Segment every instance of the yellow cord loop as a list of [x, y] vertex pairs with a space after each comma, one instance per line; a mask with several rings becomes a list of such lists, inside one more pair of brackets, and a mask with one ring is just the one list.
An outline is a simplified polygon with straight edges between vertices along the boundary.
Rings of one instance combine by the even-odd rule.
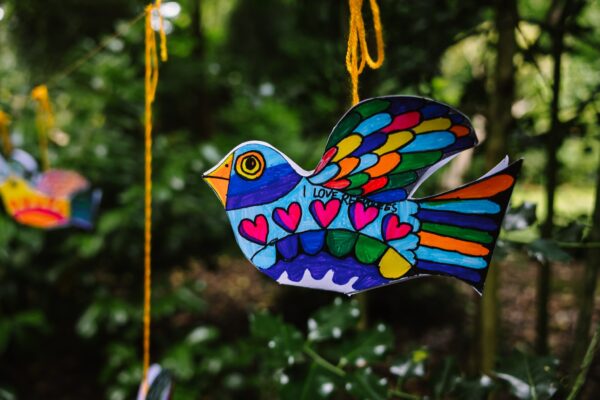
[[161, 0], [157, 0], [154, 4], [148, 5], [145, 10], [145, 137], [145, 188], [144, 219], [145, 223], [144, 234], [144, 295], [143, 332], [143, 392], [147, 393], [148, 387], [147, 377], [150, 361], [150, 335], [151, 313], [151, 253], [152, 231], [152, 105], [154, 101], [158, 82], [159, 70], [156, 37], [152, 27], [153, 14], [159, 17], [159, 31], [161, 50], [161, 61], [167, 61], [166, 36], [163, 27], [163, 19], [160, 12]]
[[31, 96], [38, 104], [36, 115], [36, 124], [39, 138], [40, 156], [43, 170], [47, 170], [50, 166], [48, 154], [48, 135], [55, 125], [55, 118], [49, 98], [48, 89], [46, 85], [37, 85], [31, 92]]
[[2, 141], [3, 151], [6, 156], [10, 156], [13, 148], [8, 128], [11, 122], [11, 120], [8, 114], [1, 110], [0, 111], [0, 134]]
[[373, 18], [373, 22], [377, 49], [377, 59], [373, 60], [369, 53], [366, 37], [365, 26], [362, 11], [363, 0], [349, 0], [350, 15], [349, 24], [349, 29], [346, 58], [346, 67], [351, 79], [352, 91], [352, 105], [356, 105], [359, 101], [358, 86], [359, 76], [363, 71], [366, 63], [371, 69], [378, 69], [383, 64], [385, 57], [383, 36], [379, 8], [376, 0], [369, 0]]

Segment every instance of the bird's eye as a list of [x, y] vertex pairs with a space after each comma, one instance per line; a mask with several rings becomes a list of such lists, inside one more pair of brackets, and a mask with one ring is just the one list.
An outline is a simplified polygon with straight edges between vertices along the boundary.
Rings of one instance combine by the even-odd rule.
[[259, 178], [262, 174], [264, 170], [264, 159], [261, 153], [255, 151], [251, 151], [238, 157], [236, 164], [236, 172], [242, 177], [249, 180], [253, 180]]

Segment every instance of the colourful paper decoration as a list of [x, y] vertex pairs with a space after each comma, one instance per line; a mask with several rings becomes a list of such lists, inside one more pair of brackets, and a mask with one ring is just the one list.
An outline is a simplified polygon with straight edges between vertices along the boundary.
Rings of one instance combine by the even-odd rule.
[[146, 393], [144, 393], [144, 382], [141, 383], [138, 390], [137, 400], [169, 400], [171, 397], [173, 384], [172, 383], [172, 376], [170, 372], [161, 368], [159, 364], [153, 364], [149, 367], [148, 374], [148, 387]]
[[412, 194], [431, 174], [459, 153], [476, 145], [477, 139], [471, 123], [464, 115], [444, 104], [429, 99], [407, 96], [392, 96], [365, 100], [347, 112], [331, 133], [323, 157], [314, 171], [305, 171], [276, 149], [264, 142], [245, 142], [234, 149], [217, 165], [203, 176], [224, 205], [238, 243], [244, 254], [260, 271], [282, 284], [329, 290], [350, 294], [426, 275], [452, 276], [468, 283], [481, 293], [494, 247], [515, 181], [521, 166], [521, 160], [509, 165], [507, 158], [478, 180], [446, 193], [421, 199], [412, 198]]
[[16, 148], [11, 154], [10, 163], [0, 156], [0, 190], [5, 210], [16, 221], [22, 224], [42, 229], [50, 229], [74, 226], [86, 229], [90, 229], [93, 225], [92, 221], [101, 199], [101, 191], [97, 189], [92, 189], [88, 181], [78, 173], [74, 171], [52, 169], [39, 173], [34, 159], [28, 153]]

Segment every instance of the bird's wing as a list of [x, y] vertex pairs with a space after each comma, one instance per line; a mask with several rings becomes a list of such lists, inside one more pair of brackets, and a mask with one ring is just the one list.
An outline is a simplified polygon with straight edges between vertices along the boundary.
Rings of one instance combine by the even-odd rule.
[[405, 199], [434, 171], [450, 159], [449, 157], [476, 145], [477, 138], [470, 122], [463, 114], [445, 104], [424, 98], [409, 96], [390, 96], [368, 99], [358, 104], [348, 111], [335, 127], [329, 137], [324, 155], [309, 179], [312, 183], [353, 195], [366, 197], [374, 201], [388, 203]]
[[36, 184], [36, 189], [52, 197], [70, 197], [78, 192], [86, 189], [89, 187], [89, 183], [85, 178], [75, 171], [61, 170], [48, 170], [42, 174]]

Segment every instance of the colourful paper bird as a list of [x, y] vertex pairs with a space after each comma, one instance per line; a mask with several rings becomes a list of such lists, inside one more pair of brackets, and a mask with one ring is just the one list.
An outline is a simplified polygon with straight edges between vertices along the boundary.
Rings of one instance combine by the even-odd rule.
[[101, 198], [101, 191], [91, 189], [89, 182], [77, 172], [62, 170], [50, 170], [37, 174], [37, 166], [31, 157], [26, 152], [18, 151], [18, 158], [13, 158], [10, 164], [0, 157], [0, 191], [6, 211], [13, 219], [22, 224], [43, 229], [48, 229], [72, 226], [88, 229], [92, 227], [92, 221]]
[[515, 181], [521, 166], [521, 160], [508, 166], [508, 157], [478, 180], [446, 193], [419, 199], [411, 197], [416, 189], [435, 171], [459, 153], [476, 145], [477, 138], [470, 122], [464, 115], [444, 104], [428, 99], [406, 96], [392, 96], [365, 100], [349, 110], [332, 131], [322, 158], [314, 171], [306, 172], [272, 146], [261, 142], [246, 142], [233, 149], [218, 165], [205, 173], [204, 177], [224, 205], [238, 243], [245, 256], [261, 271], [279, 283], [334, 291], [350, 294], [412, 278], [429, 275], [451, 276], [469, 283], [481, 294], [494, 247]]
[[171, 373], [167, 370], [162, 369], [157, 363], [150, 366], [148, 373], [148, 388], [145, 394], [144, 391], [144, 382], [141, 383], [138, 391], [137, 400], [169, 400], [171, 397], [173, 386]]

